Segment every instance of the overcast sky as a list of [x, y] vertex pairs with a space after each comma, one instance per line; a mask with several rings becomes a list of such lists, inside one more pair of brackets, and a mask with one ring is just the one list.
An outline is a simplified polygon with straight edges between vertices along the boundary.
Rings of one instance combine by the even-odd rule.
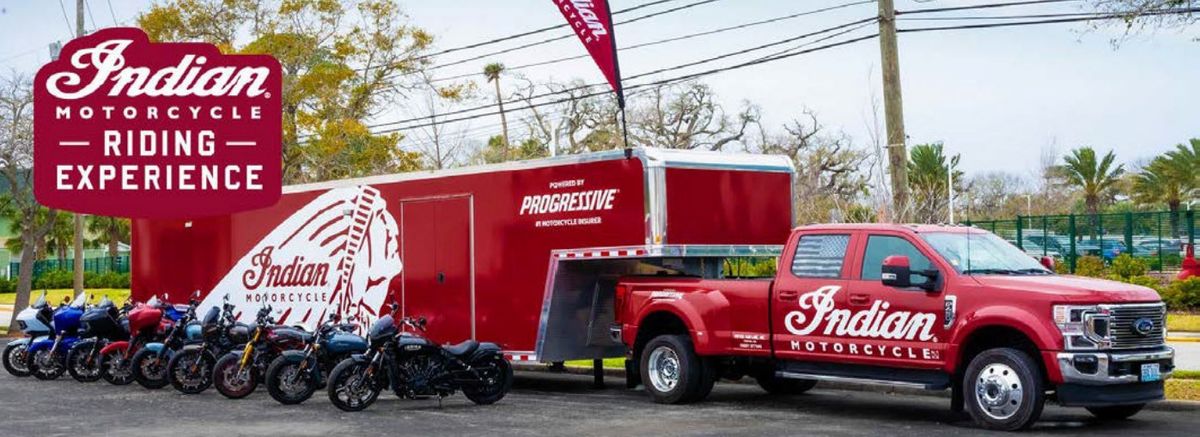
[[[960, 153], [968, 175], [997, 169], [1027, 174], [1037, 165], [1042, 149], [1054, 143], [1061, 152], [1082, 145], [1115, 150], [1123, 162], [1148, 158], [1200, 133], [1200, 43], [1192, 40], [1200, 31], [1164, 31], [1136, 36], [1115, 47], [1109, 42], [1118, 34], [1111, 30], [1088, 32], [1086, 25], [1077, 23], [1032, 27], [906, 34], [900, 36], [900, 59], [909, 144], [943, 141], [952, 153]], [[733, 112], [746, 100], [761, 106], [767, 124], [774, 127], [800, 115], [804, 107], [815, 110], [828, 129], [845, 131], [860, 143], [868, 143], [872, 96], [880, 96], [878, 42], [870, 41], [707, 77], [722, 103]], [[401, 2], [414, 24], [433, 32], [441, 49], [561, 23], [563, 19], [548, 0], [423, 0]], [[860, 6], [686, 41], [620, 52], [625, 76], [718, 55], [874, 15], [875, 5]], [[623, 46], [845, 3], [850, 0], [722, 0], [617, 28], [618, 43]], [[0, 69], [33, 72], [48, 59], [48, 43], [69, 38], [70, 28], [58, 0], [0, 0]], [[89, 0], [88, 29], [129, 23], [152, 2], [145, 0], [110, 0]], [[539, 47], [496, 56], [493, 60], [512, 66], [582, 53], [579, 41], [568, 39]], [[585, 59], [520, 71], [532, 79], [603, 81], [590, 60]], [[1041, 6], [951, 13], [946, 15], [997, 15], [1074, 11], [1079, 5]], [[896, 0], [898, 10], [969, 4], [978, 2]], [[438, 70], [437, 76], [479, 72], [486, 60]], [[667, 77], [745, 61], [766, 53], [762, 52], [660, 76]], [[473, 131], [482, 137], [495, 129], [496, 119], [471, 121]], [[447, 62], [486, 51], [481, 49], [447, 55], [436, 62]], [[649, 0], [611, 0], [615, 11]], [[948, 24], [943, 22], [905, 21], [900, 28]], [[617, 17], [618, 21], [669, 7], [664, 5]], [[73, 20], [74, 0], [62, 1]], [[384, 114], [382, 120], [405, 117], [401, 114]]]

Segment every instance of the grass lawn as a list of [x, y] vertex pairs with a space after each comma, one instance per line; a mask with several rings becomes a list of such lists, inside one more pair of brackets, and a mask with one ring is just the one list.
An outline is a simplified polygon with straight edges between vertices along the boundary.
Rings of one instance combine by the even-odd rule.
[[1167, 320], [1167, 327], [1169, 332], [1200, 332], [1200, 314], [1192, 313], [1168, 313]]
[[[603, 360], [603, 367], [607, 369], [624, 369], [624, 362], [625, 358], [607, 358]], [[563, 366], [574, 367], [578, 367], [591, 368], [593, 364], [592, 360], [576, 360], [572, 361], [566, 361]]]
[[[84, 289], [91, 296], [89, 301], [93, 303], [97, 302], [103, 296], [108, 296], [116, 305], [122, 305], [128, 298], [130, 293], [130, 289]], [[47, 291], [47, 302], [55, 305], [73, 296], [73, 289], [52, 289]], [[16, 297], [16, 293], [4, 293], [0, 295], [0, 304], [5, 304], [10, 305], [14, 303]], [[31, 292], [30, 299], [31, 303], [37, 299], [41, 294], [43, 290], [35, 290]]]
[[1165, 386], [1166, 398], [1172, 400], [1179, 400], [1200, 401], [1200, 380], [1194, 379], [1179, 379], [1174, 377], [1167, 380]]

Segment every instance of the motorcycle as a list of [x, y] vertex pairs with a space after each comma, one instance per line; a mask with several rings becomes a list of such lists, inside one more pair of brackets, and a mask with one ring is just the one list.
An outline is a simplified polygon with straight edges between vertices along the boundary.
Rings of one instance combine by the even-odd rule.
[[212, 377], [213, 383], [218, 392], [230, 399], [238, 399], [246, 397], [254, 391], [264, 376], [268, 365], [285, 351], [301, 349], [311, 334], [295, 327], [277, 326], [271, 314], [271, 308], [268, 304], [258, 311], [250, 339], [240, 350], [236, 349], [225, 354], [214, 365]]
[[249, 340], [250, 326], [243, 323], [236, 322], [233, 313], [234, 306], [228, 302], [228, 298], [226, 294], [221, 308], [211, 307], [201, 322], [201, 340], [197, 342], [190, 342], [172, 356], [167, 366], [167, 378], [174, 388], [184, 394], [195, 394], [205, 391], [212, 383], [212, 371], [218, 357], [234, 349], [236, 345], [245, 343]]
[[72, 301], [62, 303], [53, 313], [53, 338], [44, 337], [31, 343], [26, 358], [26, 363], [32, 375], [39, 379], [46, 380], [56, 379], [66, 371], [66, 359], [67, 351], [79, 340], [78, 333], [81, 319], [88, 297], [85, 293], [81, 293]]
[[23, 338], [12, 341], [7, 344], [3, 352], [3, 366], [12, 376], [23, 377], [30, 375], [30, 370], [27, 364], [28, 360], [28, 351], [30, 343], [46, 338], [53, 334], [52, 323], [54, 310], [46, 303], [46, 295], [44, 291], [40, 298], [16, 315], [17, 322], [24, 334]]
[[131, 365], [133, 356], [147, 344], [164, 338], [166, 334], [183, 315], [182, 311], [172, 305], [166, 304], [154, 296], [147, 302], [135, 305], [127, 314], [130, 336], [129, 340], [112, 342], [100, 349], [100, 360], [101, 378], [114, 385], [126, 385], [133, 382], [134, 378]]
[[286, 351], [272, 361], [265, 375], [265, 381], [269, 395], [282, 404], [299, 404], [310, 398], [315, 391], [326, 383], [324, 376], [339, 362], [353, 354], [365, 352], [368, 346], [365, 339], [352, 333], [359, 328], [357, 323], [340, 323], [340, 315], [332, 314], [328, 318], [308, 340], [303, 349]]
[[[371, 406], [384, 388], [390, 388], [398, 397], [411, 399], [436, 395], [440, 400], [460, 389], [468, 399], [477, 404], [491, 404], [503, 398], [511, 387], [513, 379], [512, 369], [498, 345], [467, 340], [456, 345], [442, 347], [419, 335], [407, 332], [399, 333], [391, 315], [379, 318], [371, 327], [368, 336], [370, 346], [366, 353], [353, 355], [337, 365], [329, 376], [328, 397], [335, 406], [345, 411], [359, 411]], [[425, 332], [425, 319], [403, 318], [400, 323], [421, 332]], [[398, 305], [392, 303], [393, 315]]]
[[196, 318], [195, 308], [199, 303], [199, 290], [190, 297], [187, 307], [183, 312], [183, 317], [172, 324], [161, 341], [148, 343], [132, 356], [131, 366], [133, 377], [142, 386], [149, 389], [160, 389], [170, 383], [167, 379], [167, 366], [175, 351], [179, 350], [189, 341], [200, 341], [202, 337], [202, 328], [200, 324], [195, 322]]
[[129, 339], [128, 323], [125, 317], [133, 305], [126, 303], [120, 310], [106, 295], [94, 306], [86, 310], [81, 317], [81, 327], [79, 333], [80, 340], [70, 348], [67, 354], [67, 369], [73, 378], [80, 382], [93, 382], [101, 379], [101, 369], [99, 365], [100, 349], [114, 341], [125, 341]]

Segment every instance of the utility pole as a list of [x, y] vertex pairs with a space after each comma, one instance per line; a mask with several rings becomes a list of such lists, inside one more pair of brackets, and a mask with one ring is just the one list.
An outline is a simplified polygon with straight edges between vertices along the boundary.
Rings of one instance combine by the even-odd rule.
[[955, 196], [953, 184], [953, 166], [949, 161], [947, 164], [947, 168], [948, 176], [947, 174], [948, 214], [949, 225], [955, 224], [955, 217], [954, 204]]
[[907, 163], [906, 136], [904, 126], [898, 55], [894, 0], [879, 0], [879, 33], [887, 141], [893, 200], [893, 221], [904, 222], [908, 220], [908, 205], [909, 193], [907, 175]]
[[[82, 215], [78, 213], [74, 213], [74, 251], [73, 269], [74, 277], [73, 285], [74, 291], [74, 295], [78, 296], [82, 293], [84, 288], [83, 271], [84, 267], [83, 252], [83, 219]], [[84, 14], [86, 5], [84, 0], [76, 0], [77, 9], [76, 14], [76, 37], [80, 38], [84, 36], [85, 31]]]

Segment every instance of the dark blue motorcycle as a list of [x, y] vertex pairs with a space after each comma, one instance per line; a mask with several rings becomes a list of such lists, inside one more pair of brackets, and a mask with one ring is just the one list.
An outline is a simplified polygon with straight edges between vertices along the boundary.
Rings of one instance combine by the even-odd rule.
[[39, 379], [46, 380], [56, 379], [67, 370], [66, 357], [69, 350], [79, 340], [78, 333], [87, 300], [87, 295], [83, 292], [71, 302], [60, 305], [53, 313], [53, 338], [44, 337], [31, 343], [28, 350], [27, 365], [32, 375]]
[[306, 335], [304, 349], [285, 351], [271, 363], [265, 375], [266, 384], [271, 397], [283, 404], [299, 404], [310, 398], [315, 391], [326, 384], [326, 376], [338, 363], [354, 354], [361, 354], [367, 350], [369, 343], [362, 337], [352, 333], [358, 329], [358, 323], [342, 323], [338, 314], [331, 314], [328, 320], [320, 325], [315, 333]]

